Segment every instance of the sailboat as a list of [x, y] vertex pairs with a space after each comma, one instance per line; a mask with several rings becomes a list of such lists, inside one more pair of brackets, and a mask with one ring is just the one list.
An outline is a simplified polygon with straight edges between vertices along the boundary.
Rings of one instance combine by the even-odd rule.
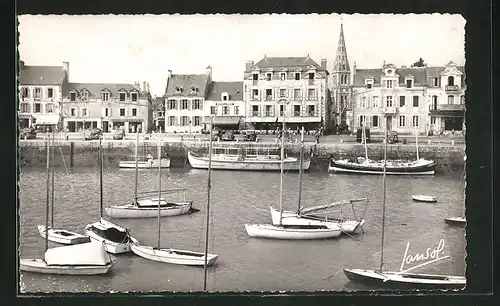
[[387, 175], [434, 175], [435, 171], [436, 162], [432, 160], [428, 160], [424, 158], [419, 158], [418, 139], [418, 133], [416, 133], [416, 147], [417, 159], [413, 161], [395, 160], [391, 160], [375, 161], [368, 158], [366, 135], [364, 126], [362, 129], [362, 134], [365, 150], [365, 158], [359, 157], [354, 161], [348, 159], [332, 160], [330, 161], [329, 170], [331, 172], [369, 174], [381, 174], [384, 170]]
[[466, 283], [466, 278], [461, 276], [436, 275], [430, 274], [425, 274], [407, 273], [414, 269], [436, 261], [436, 259], [399, 272], [387, 271], [383, 271], [384, 259], [385, 220], [386, 192], [386, 173], [387, 133], [386, 129], [385, 134], [384, 159], [383, 174], [383, 195], [382, 218], [381, 252], [380, 267], [378, 270], [354, 269], [347, 268], [343, 269], [344, 273], [349, 280], [369, 284], [392, 288], [429, 289], [459, 289], [464, 287]]
[[329, 223], [317, 224], [295, 224], [291, 225], [283, 224], [283, 181], [284, 169], [283, 165], [284, 157], [284, 148], [285, 116], [286, 112], [283, 110], [283, 121], [281, 143], [280, 190], [279, 207], [279, 221], [277, 225], [271, 224], [245, 224], [245, 228], [249, 237], [279, 239], [321, 239], [332, 238], [340, 236], [341, 232], [339, 225], [337, 223], [333, 224]]
[[[21, 271], [49, 274], [78, 275], [95, 275], [108, 273], [116, 261], [106, 253], [102, 244], [94, 243], [90, 242], [74, 245], [59, 247], [48, 249], [49, 232], [45, 230], [45, 254], [44, 259], [25, 259], [21, 258], [19, 267]], [[47, 185], [46, 208], [46, 213], [45, 217], [46, 223], [46, 228], [48, 228], [49, 218], [49, 189], [50, 159], [49, 155], [50, 139], [47, 142]]]
[[[38, 231], [43, 238], [48, 234], [48, 239], [50, 241], [62, 244], [69, 245], [77, 244], [81, 243], [90, 242], [90, 238], [87, 236], [81, 234], [58, 228], [54, 228], [54, 171], [52, 163], [54, 156], [54, 132], [52, 135], [52, 139], [51, 154], [52, 156], [50, 168], [51, 172], [51, 223], [49, 227], [45, 225], [38, 225], [37, 227]], [[48, 233], [47, 233], [46, 229], [48, 228]]]
[[130, 245], [139, 241], [131, 236], [129, 230], [106, 220], [103, 217], [103, 184], [102, 179], [103, 163], [102, 144], [100, 139], [99, 146], [100, 186], [100, 221], [89, 224], [85, 227], [85, 231], [92, 241], [98, 242], [104, 244], [107, 252], [115, 254], [130, 252]]
[[[456, 217], [448, 217], [444, 218], [445, 222], [452, 225], [459, 225], [463, 226], [466, 225], [466, 220], [465, 216], [458, 216]], [[466, 155], [464, 155], [464, 172], [465, 172]], [[464, 173], [464, 185], [465, 183], [465, 175], [467, 175]], [[465, 215], [465, 211], [464, 214]]]
[[[135, 179], [134, 202], [129, 204], [109, 206], [105, 207], [106, 215], [111, 218], [145, 218], [156, 217], [159, 209], [160, 217], [174, 216], [194, 212], [192, 205], [193, 201], [173, 202], [169, 202], [162, 198], [151, 197], [149, 191], [138, 197], [137, 187], [138, 185], [138, 167], [135, 167]], [[135, 158], [136, 166], [138, 163], [138, 150], [139, 134], [137, 131], [135, 154], [136, 160]], [[185, 189], [179, 189], [175, 190], [170, 190], [169, 193], [180, 192], [185, 192]], [[162, 166], [162, 158], [160, 157], [156, 164], [158, 168]]]
[[[185, 265], [192, 265], [196, 266], [209, 265], [213, 265], [218, 257], [218, 255], [168, 248], [161, 248], [160, 223], [160, 205], [157, 201], [158, 234], [157, 247], [149, 246], [144, 246], [137, 243], [131, 245], [131, 250], [137, 255], [147, 259], [167, 263]], [[161, 198], [161, 147], [158, 141], [158, 198]], [[207, 221], [207, 229], [209, 225]]]
[[[299, 167], [299, 185], [298, 206], [297, 211], [282, 211], [280, 217], [280, 211], [270, 206], [272, 221], [274, 225], [279, 225], [281, 220], [281, 224], [288, 225], [325, 225], [331, 228], [337, 227], [342, 231], [348, 233], [353, 233], [365, 223], [365, 219], [358, 220], [342, 218], [328, 218], [310, 214], [311, 212], [316, 211], [323, 210], [334, 207], [349, 204], [353, 205], [354, 202], [363, 201], [369, 201], [365, 198], [357, 199], [353, 199], [349, 201], [341, 201], [328, 204], [307, 208], [301, 207], [302, 181], [302, 176], [303, 174], [302, 167]], [[300, 160], [302, 163], [304, 152], [304, 129], [302, 126], [301, 135], [301, 139]]]

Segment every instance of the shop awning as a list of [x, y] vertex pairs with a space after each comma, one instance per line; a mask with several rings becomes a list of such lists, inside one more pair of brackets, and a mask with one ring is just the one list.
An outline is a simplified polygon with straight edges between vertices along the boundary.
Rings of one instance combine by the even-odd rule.
[[[240, 121], [243, 118], [240, 116], [214, 116], [213, 119], [213, 124], [216, 125], [238, 125]], [[210, 116], [206, 116], [205, 119], [205, 123], [209, 123], [211, 122], [211, 118]]]
[[38, 115], [36, 118], [36, 124], [39, 125], [57, 125], [59, 122], [60, 117], [59, 114], [44, 114], [42, 115]]

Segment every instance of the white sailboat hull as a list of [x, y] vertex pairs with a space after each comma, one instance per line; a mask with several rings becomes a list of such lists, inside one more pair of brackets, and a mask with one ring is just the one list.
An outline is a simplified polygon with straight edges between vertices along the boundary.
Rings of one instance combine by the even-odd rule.
[[[49, 226], [48, 233], [48, 240], [54, 242], [67, 245], [70, 245], [83, 243], [90, 242], [90, 237], [76, 233], [61, 229], [53, 229]], [[38, 225], [37, 228], [40, 234], [44, 239], [46, 235], [45, 225]]]
[[73, 275], [92, 275], [107, 274], [111, 269], [115, 262], [105, 265], [101, 266], [71, 265], [49, 265], [42, 259], [20, 259], [20, 270], [26, 272], [30, 272], [48, 274]]
[[[265, 159], [261, 158], [240, 160], [233, 158], [222, 158], [212, 157], [211, 166], [212, 169], [227, 170], [238, 170], [261, 171], [280, 171], [281, 161], [278, 159]], [[193, 152], [188, 152], [188, 160], [192, 167], [196, 169], [208, 169], [209, 160], [208, 157], [202, 157], [192, 153]], [[300, 162], [297, 158], [289, 157], [284, 160], [283, 165], [285, 171], [298, 171], [300, 167]], [[310, 160], [304, 160], [303, 163], [302, 169], [305, 170], [309, 169], [311, 162]]]
[[[152, 168], [158, 168], [160, 163], [157, 159], [149, 159], [151, 160], [143, 161], [138, 161], [137, 164], [137, 168], [151, 169]], [[136, 164], [135, 160], [133, 161], [120, 161], [119, 163], [119, 167], [122, 168], [136, 168]], [[166, 159], [161, 159], [161, 168], [169, 168], [170, 166], [170, 159], [168, 158], [164, 158]]]
[[433, 203], [437, 202], [437, 198], [433, 196], [419, 195], [412, 195], [412, 199], [415, 201], [422, 202], [426, 202]]
[[[354, 233], [364, 224], [365, 220], [358, 221], [356, 220], [327, 220], [323, 219], [309, 218], [306, 216], [299, 216], [296, 212], [288, 211], [282, 211], [282, 225], [323, 225], [329, 228], [333, 229], [337, 229], [343, 232], [349, 233]], [[273, 225], [280, 225], [280, 211], [271, 207], [270, 208]]]
[[[105, 211], [108, 217], [113, 218], [150, 218], [158, 216], [158, 207], [153, 205], [144, 207], [137, 206], [133, 204], [127, 204], [125, 205], [120, 205], [105, 207]], [[163, 207], [160, 207], [160, 217], [164, 217], [175, 216], [185, 214], [190, 212], [192, 207], [192, 202], [188, 202], [184, 203], [175, 203], [175, 205]]]
[[106, 252], [116, 254], [126, 253], [131, 251], [131, 244], [139, 242], [135, 238], [127, 234], [128, 239], [124, 238], [124, 242], [119, 242], [111, 240], [105, 237], [101, 234], [96, 233], [92, 229], [92, 227], [96, 227], [101, 229], [105, 228], [106, 229], [114, 228], [115, 230], [123, 233], [127, 230], [101, 218], [101, 221], [90, 224], [85, 227], [86, 234], [90, 237], [91, 241], [96, 242], [103, 243], [105, 247]]
[[245, 228], [247, 233], [250, 237], [261, 238], [278, 239], [291, 240], [302, 240], [325, 239], [339, 237], [342, 231], [338, 228], [320, 228], [322, 229], [314, 228], [300, 228], [282, 227], [269, 224], [245, 224]]
[[451, 224], [464, 225], [466, 224], [466, 218], [464, 217], [446, 217], [444, 221]]
[[[197, 266], [204, 266], [205, 260], [205, 254], [201, 252], [196, 252], [166, 248], [157, 248], [149, 246], [143, 246], [136, 244], [132, 244], [131, 247], [132, 252], [139, 256], [147, 259], [161, 262], [166, 263], [182, 265]], [[211, 254], [207, 254], [207, 266], [213, 265], [216, 261], [219, 255]]]

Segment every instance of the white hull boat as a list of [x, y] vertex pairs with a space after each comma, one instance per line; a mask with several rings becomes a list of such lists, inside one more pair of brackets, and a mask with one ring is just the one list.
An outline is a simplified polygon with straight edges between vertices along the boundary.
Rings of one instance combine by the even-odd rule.
[[97, 266], [83, 265], [79, 266], [65, 265], [48, 265], [44, 260], [40, 259], [20, 259], [20, 270], [26, 272], [30, 272], [48, 274], [73, 275], [94, 275], [107, 274], [110, 270], [114, 263], [114, 262], [109, 264], [105, 266]]
[[384, 271], [383, 272], [371, 270], [357, 269], [344, 269], [344, 273], [348, 279], [361, 282], [367, 284], [371, 284], [383, 287], [394, 288], [426, 289], [461, 289], [465, 287], [466, 283], [466, 278], [461, 276], [449, 276], [443, 275], [423, 274], [407, 273]]
[[113, 218], [147, 218], [158, 217], [158, 209], [160, 210], [160, 217], [166, 217], [186, 214], [192, 211], [192, 201], [177, 203], [169, 203], [162, 197], [159, 209], [158, 207], [158, 199], [152, 199], [138, 200], [138, 205], [130, 204], [105, 207], [105, 211], [108, 217]]
[[[365, 220], [357, 221], [358, 220], [340, 219], [331, 219], [319, 218], [314, 216], [304, 215], [299, 216], [296, 212], [290, 211], [282, 211], [282, 225], [323, 225], [331, 229], [337, 229], [343, 232], [351, 234], [356, 232], [365, 222]], [[270, 206], [272, 221], [275, 226], [280, 224], [280, 211], [271, 207]]]
[[268, 224], [245, 224], [245, 228], [249, 237], [274, 239], [295, 240], [303, 240], [322, 239], [335, 238], [340, 236], [341, 232], [340, 228], [329, 228], [325, 226], [319, 226], [315, 225], [311, 226], [307, 225], [287, 225], [279, 226]]
[[101, 218], [100, 222], [97, 222], [87, 225], [85, 229], [86, 233], [90, 238], [94, 242], [104, 243], [106, 251], [113, 254], [117, 254], [126, 253], [131, 251], [130, 244], [139, 242], [134, 237], [130, 236], [128, 230]]
[[[218, 156], [212, 157], [211, 164], [211, 169], [228, 170], [239, 170], [262, 171], [280, 171], [281, 161], [280, 159], [258, 157], [260, 158], [248, 158], [242, 159], [237, 156]], [[209, 159], [208, 157], [200, 156], [192, 152], [188, 152], [188, 160], [192, 167], [196, 169], [208, 169]], [[300, 162], [298, 158], [292, 157], [287, 157], [283, 162], [284, 170], [293, 171], [298, 171], [300, 166]], [[303, 160], [303, 170], [309, 169], [312, 160]]]
[[[149, 169], [158, 168], [160, 163], [157, 159], [154, 159], [150, 158], [152, 159], [138, 161], [137, 164], [137, 168], [145, 169]], [[136, 161], [134, 160], [132, 161], [120, 161], [119, 163], [119, 167], [122, 168], [131, 168], [135, 169], [136, 167]], [[161, 161], [161, 168], [169, 168], [170, 166], [170, 159], [168, 158], [162, 158]]]
[[466, 223], [466, 218], [464, 217], [446, 217], [445, 220], [446, 223], [460, 225], [465, 225]]
[[[80, 234], [61, 229], [53, 229], [49, 226], [48, 233], [48, 240], [54, 242], [67, 245], [71, 245], [83, 243], [90, 242], [90, 237]], [[38, 225], [37, 227], [40, 234], [44, 239], [46, 236], [45, 225]]]
[[[189, 251], [167, 248], [159, 248], [148, 246], [143, 246], [136, 244], [132, 244], [131, 247], [132, 252], [139, 256], [147, 259], [161, 262], [166, 263], [182, 265], [197, 266], [204, 266], [205, 260], [205, 254], [202, 252], [197, 252]], [[216, 261], [219, 255], [211, 254], [207, 254], [207, 266], [213, 265]]]
[[415, 201], [419, 202], [423, 202], [436, 203], [438, 201], [436, 197], [432, 196], [422, 195], [412, 195], [412, 199]]

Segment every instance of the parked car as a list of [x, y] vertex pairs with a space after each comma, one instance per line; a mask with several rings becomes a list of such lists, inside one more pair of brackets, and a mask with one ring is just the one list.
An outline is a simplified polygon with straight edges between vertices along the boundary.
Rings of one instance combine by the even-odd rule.
[[94, 129], [89, 129], [84, 131], [84, 140], [91, 140], [102, 139], [103, 135], [102, 130], [98, 128], [92, 128]]
[[[362, 136], [363, 130], [362, 128], [358, 128], [356, 132], [356, 141], [360, 143], [362, 142]], [[371, 142], [370, 137], [370, 130], [369, 128], [365, 128], [366, 142], [369, 143]]]
[[125, 131], [121, 128], [119, 128], [115, 130], [113, 134], [113, 140], [123, 140], [125, 136]]
[[36, 139], [36, 135], [37, 133], [35, 129], [33, 128], [23, 128], [20, 132], [20, 138], [23, 139]]
[[257, 134], [254, 132], [246, 132], [243, 140], [246, 141], [256, 141], [257, 139]]
[[221, 139], [221, 140], [226, 141], [233, 141], [235, 140], [235, 136], [234, 136], [233, 132], [229, 131], [226, 131], [226, 132], [222, 134]]
[[388, 143], [391, 144], [399, 142], [398, 135], [399, 134], [395, 131], [389, 131], [388, 134]]

